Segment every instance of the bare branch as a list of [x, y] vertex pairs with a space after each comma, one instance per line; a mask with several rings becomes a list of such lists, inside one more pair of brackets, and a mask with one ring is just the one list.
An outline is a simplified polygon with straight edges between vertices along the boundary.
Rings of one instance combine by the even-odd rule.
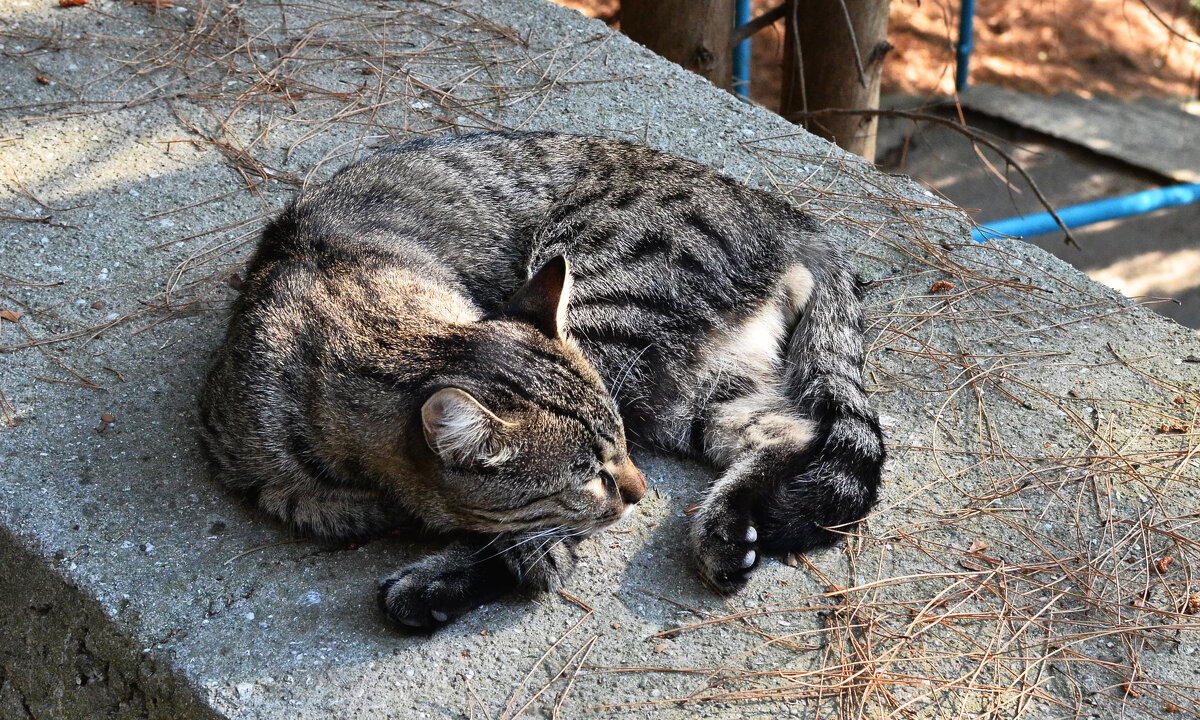
[[1039, 201], [1063, 231], [1067, 243], [1077, 248], [1081, 249], [1070, 229], [1066, 225], [1030, 175], [1024, 169], [1019, 162], [997, 144], [958, 122], [933, 114], [894, 110], [827, 109], [814, 111], [790, 113], [788, 120], [804, 119], [826, 115], [864, 115], [904, 119], [915, 121], [928, 122], [946, 127], [968, 138], [973, 142], [981, 144], [995, 152], [1005, 160], [1006, 164], [1018, 172], [1032, 190]]

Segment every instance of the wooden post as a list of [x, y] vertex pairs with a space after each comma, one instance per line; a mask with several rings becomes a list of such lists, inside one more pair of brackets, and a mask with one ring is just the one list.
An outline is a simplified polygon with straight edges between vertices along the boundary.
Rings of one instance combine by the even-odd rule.
[[714, 85], [729, 90], [732, 85], [732, 53], [731, 40], [733, 28], [735, 0], [622, 0], [620, 17], [621, 29], [627, 36], [666, 58], [709, 79]]
[[802, 113], [825, 109], [877, 109], [884, 56], [891, 48], [886, 39], [889, 0], [789, 0], [781, 104], [781, 114], [805, 125], [809, 130], [870, 161], [874, 161], [876, 139], [877, 117], [829, 114], [808, 120]]

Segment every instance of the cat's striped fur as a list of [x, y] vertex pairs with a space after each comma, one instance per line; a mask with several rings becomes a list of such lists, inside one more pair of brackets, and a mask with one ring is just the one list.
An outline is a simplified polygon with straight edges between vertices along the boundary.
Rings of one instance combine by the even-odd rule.
[[360, 537], [415, 518], [436, 529], [463, 531], [467, 537], [385, 582], [380, 599], [393, 619], [429, 629], [511, 587], [556, 588], [569, 574], [577, 539], [613, 520], [639, 498], [645, 483], [628, 458], [624, 432], [676, 453], [703, 457], [721, 471], [691, 520], [693, 546], [702, 573], [724, 587], [740, 585], [762, 552], [802, 551], [834, 542], [837, 528], [861, 519], [875, 500], [884, 454], [880, 430], [861, 383], [863, 350], [858, 281], [848, 260], [812, 219], [782, 200], [689, 161], [616, 140], [540, 133], [490, 133], [409, 143], [346, 168], [322, 185], [305, 191], [269, 226], [253, 259], [225, 343], [214, 361], [201, 405], [206, 447], [222, 482], [255, 495], [260, 506], [301, 530], [325, 538]]

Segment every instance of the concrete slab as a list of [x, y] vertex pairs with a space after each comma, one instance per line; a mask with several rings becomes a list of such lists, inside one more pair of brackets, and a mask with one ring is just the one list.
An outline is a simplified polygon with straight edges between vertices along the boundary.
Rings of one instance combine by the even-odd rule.
[[[963, 215], [907, 180], [884, 176], [575, 14], [539, 0], [432, 2], [137, 5], [110, 0], [69, 8], [1, 0], [0, 285], [2, 487], [0, 501], [0, 717], [341, 718], [560, 717], [1140, 717], [1197, 712], [1197, 534], [1197, 336], [1101, 287], [1037, 249], [1020, 243], [970, 244]], [[549, 128], [632, 137], [791, 195], [855, 251], [871, 290], [869, 383], [886, 424], [892, 453], [881, 506], [845, 547], [788, 563], [769, 561], [742, 595], [721, 599], [699, 583], [682, 541], [686, 510], [709, 475], [703, 468], [648, 454], [638, 459], [653, 487], [629, 525], [586, 542], [570, 595], [504, 600], [427, 640], [396, 635], [373, 607], [375, 581], [420, 551], [413, 543], [390, 539], [356, 547], [322, 547], [293, 539], [210, 484], [196, 454], [194, 404], [206, 358], [219, 341], [235, 272], [259, 222], [307, 178], [319, 178], [369, 146], [419, 133], [492, 126]]]
[[1050, 98], [1037, 97], [993, 86], [976, 86], [961, 94], [959, 101], [964, 108], [1081, 145], [1099, 154], [1146, 169], [1181, 183], [1200, 183], [1200, 118], [1169, 104], [1149, 101], [1137, 103], [1110, 97], [1085, 98], [1071, 93], [1062, 93]]

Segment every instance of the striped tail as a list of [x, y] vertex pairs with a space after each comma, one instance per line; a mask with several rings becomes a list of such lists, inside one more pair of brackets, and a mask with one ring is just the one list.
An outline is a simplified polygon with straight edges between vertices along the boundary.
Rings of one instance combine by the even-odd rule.
[[842, 261], [813, 269], [813, 289], [786, 344], [787, 396], [794, 401], [798, 412], [818, 426], [812, 442], [800, 453], [786, 460], [786, 471], [778, 475], [776, 486], [759, 500], [756, 514], [760, 527], [763, 548], [769, 552], [798, 552], [835, 543], [843, 531], [866, 515], [875, 502], [885, 456], [882, 434], [876, 415], [869, 406], [861, 378], [864, 356], [860, 281]]

